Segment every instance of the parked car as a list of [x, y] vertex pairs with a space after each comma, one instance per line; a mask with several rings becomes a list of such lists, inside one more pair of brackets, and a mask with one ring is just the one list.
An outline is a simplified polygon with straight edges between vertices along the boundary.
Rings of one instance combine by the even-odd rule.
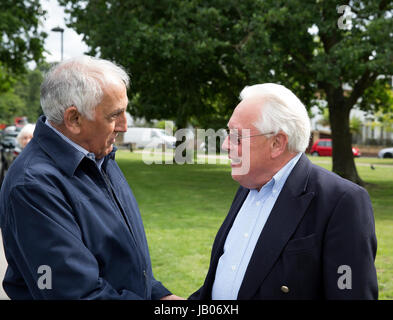
[[176, 141], [175, 137], [167, 134], [164, 129], [152, 128], [129, 127], [124, 134], [123, 140], [123, 144], [128, 145], [135, 144], [135, 148], [142, 148], [147, 147], [152, 148], [156, 148], [164, 145], [169, 148], [175, 148]]
[[[332, 140], [330, 139], [318, 139], [313, 145], [310, 151], [311, 155], [316, 156], [332, 156]], [[354, 156], [359, 158], [361, 154], [359, 149], [355, 147], [352, 147], [352, 151]]]
[[378, 153], [378, 158], [393, 158], [393, 147], [389, 148], [387, 148], [381, 149]]
[[21, 150], [17, 143], [16, 139], [21, 128], [17, 128], [13, 126], [8, 128], [4, 129], [0, 138], [1, 157], [0, 174], [0, 185], [1, 185], [6, 174], [10, 166], [14, 160], [19, 154]]

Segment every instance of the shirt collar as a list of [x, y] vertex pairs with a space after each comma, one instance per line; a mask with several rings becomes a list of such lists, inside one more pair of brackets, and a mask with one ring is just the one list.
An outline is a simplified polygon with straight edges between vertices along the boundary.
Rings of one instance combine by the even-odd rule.
[[273, 191], [280, 191], [285, 183], [289, 175], [303, 153], [299, 152], [298, 154], [289, 161], [288, 161], [286, 165], [279, 170], [273, 177], [274, 182]]
[[87, 150], [81, 146], [74, 142], [55, 128], [52, 126], [50, 122], [46, 119], [44, 123], [48, 126], [54, 131], [63, 139], [68, 143], [74, 147], [76, 149], [81, 152], [87, 157], [92, 160], [96, 162], [96, 163], [100, 170], [104, 159], [104, 157], [98, 160], [96, 160], [94, 153], [92, 153]]
[[300, 152], [289, 161], [273, 176], [271, 180], [264, 185], [259, 191], [258, 194], [262, 194], [262, 193], [267, 191], [267, 189], [271, 189], [272, 193], [280, 192], [288, 177], [294, 167], [303, 153]]

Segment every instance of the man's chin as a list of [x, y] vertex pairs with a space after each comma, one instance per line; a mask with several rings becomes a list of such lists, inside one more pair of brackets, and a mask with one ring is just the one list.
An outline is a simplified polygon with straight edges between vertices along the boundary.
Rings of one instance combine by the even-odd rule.
[[111, 144], [106, 151], [104, 156], [108, 155], [111, 151], [112, 153], [113, 148], [113, 144]]
[[237, 181], [238, 183], [242, 185], [242, 183], [243, 183], [245, 179], [245, 175], [239, 174], [234, 173], [233, 169], [231, 175], [233, 180]]
[[103, 158], [109, 154], [111, 151], [112, 153], [113, 148], [113, 144], [111, 144], [107, 149], [102, 152], [98, 154], [95, 154], [96, 161], [97, 160], [99, 160]]
[[253, 178], [253, 177], [249, 175], [249, 171], [246, 172], [241, 174], [236, 174], [236, 172], [232, 169], [231, 175], [233, 180], [237, 182], [243, 187], [249, 189], [253, 189], [258, 187]]

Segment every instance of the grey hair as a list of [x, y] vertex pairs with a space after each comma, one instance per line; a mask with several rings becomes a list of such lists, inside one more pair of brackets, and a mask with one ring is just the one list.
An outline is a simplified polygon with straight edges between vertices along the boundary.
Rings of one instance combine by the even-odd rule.
[[41, 86], [41, 95], [40, 99], [43, 112], [48, 120], [56, 124], [61, 124], [64, 119], [64, 112], [68, 107], [75, 106], [80, 113], [91, 120], [94, 118], [95, 108], [102, 101], [103, 95], [103, 86], [110, 84], [123, 83], [128, 89], [129, 83], [129, 77], [126, 71], [121, 67], [110, 61], [88, 56], [80, 56], [63, 61], [51, 68], [45, 76], [44, 80]]
[[253, 124], [261, 133], [272, 132], [276, 134], [281, 131], [285, 133], [288, 137], [288, 150], [291, 152], [305, 152], [309, 144], [311, 129], [310, 119], [306, 109], [302, 102], [297, 98], [295, 94], [284, 86], [272, 83], [265, 83], [251, 86], [247, 86], [240, 92], [240, 99], [243, 100], [252, 97], [258, 97], [264, 100], [261, 106], [260, 116], [258, 120]]

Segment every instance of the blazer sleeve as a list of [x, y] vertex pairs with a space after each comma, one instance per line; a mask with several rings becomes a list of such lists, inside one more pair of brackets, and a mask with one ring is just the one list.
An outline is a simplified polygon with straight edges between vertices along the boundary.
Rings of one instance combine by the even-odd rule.
[[375, 231], [374, 215], [369, 196], [366, 190], [357, 186], [349, 189], [342, 194], [328, 223], [324, 238], [323, 263], [323, 274], [325, 295], [326, 299], [349, 299], [353, 300], [368, 299], [378, 299], [378, 291], [377, 276], [374, 262], [377, 248], [377, 241]]
[[[27, 185], [16, 187], [11, 191], [7, 219], [8, 226], [6, 235], [8, 252], [12, 257], [14, 265], [22, 274], [34, 299], [143, 299], [133, 292], [127, 290], [117, 291], [106, 281], [100, 276], [98, 263], [94, 256], [84, 244], [79, 227], [75, 220], [70, 205], [55, 192], [49, 188], [45, 189], [41, 186]], [[38, 273], [40, 266], [50, 267], [51, 273], [51, 280], [50, 287], [43, 288], [39, 285], [42, 274]], [[7, 284], [4, 282], [4, 288], [9, 296], [13, 296], [11, 289], [7, 291]]]

